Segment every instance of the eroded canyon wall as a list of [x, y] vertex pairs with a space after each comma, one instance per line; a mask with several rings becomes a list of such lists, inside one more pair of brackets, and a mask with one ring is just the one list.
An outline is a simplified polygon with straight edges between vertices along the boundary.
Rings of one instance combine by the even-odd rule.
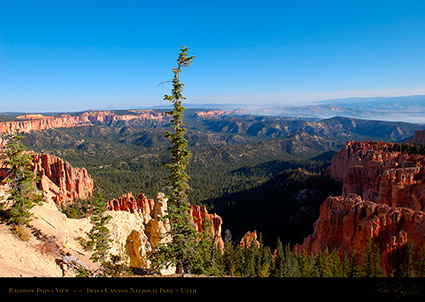
[[335, 178], [343, 180], [343, 195], [336, 197], [328, 197], [321, 206], [319, 219], [314, 223], [314, 233], [306, 238], [302, 244], [294, 248], [298, 250], [305, 250], [310, 253], [316, 253], [326, 247], [338, 250], [341, 254], [356, 251], [358, 259], [362, 262], [362, 254], [369, 237], [379, 246], [382, 253], [382, 261], [387, 273], [394, 269], [397, 252], [406, 244], [408, 239], [412, 240], [414, 253], [418, 251], [425, 242], [424, 232], [425, 228], [424, 208], [425, 204], [425, 155], [403, 153], [394, 150], [395, 144], [371, 141], [363, 142], [349, 141], [340, 152], [334, 156], [331, 168], [331, 175]]
[[111, 111], [91, 111], [76, 115], [63, 114], [59, 116], [44, 116], [40, 114], [37, 114], [18, 116], [16, 121], [10, 121], [0, 122], [0, 134], [5, 135], [11, 135], [18, 131], [18, 132], [27, 133], [33, 131], [46, 130], [56, 128], [66, 128], [91, 125], [98, 123], [111, 123], [117, 121], [121, 121], [138, 120], [158, 122], [162, 121], [165, 117], [165, 114], [160, 112], [156, 112], [152, 110], [134, 110], [132, 114], [116, 114]]
[[[53, 155], [29, 152], [32, 156], [31, 169], [39, 178], [37, 185], [39, 189], [43, 191], [57, 204], [70, 204], [79, 199], [83, 200], [93, 195], [94, 181], [85, 168], [73, 168], [70, 163], [58, 157]], [[3, 165], [0, 161], [0, 181], [6, 178], [10, 167]]]

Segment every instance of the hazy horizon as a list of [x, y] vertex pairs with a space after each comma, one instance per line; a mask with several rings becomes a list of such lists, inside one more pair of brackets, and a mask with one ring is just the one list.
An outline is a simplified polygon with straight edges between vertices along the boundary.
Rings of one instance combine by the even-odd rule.
[[[248, 114], [266, 116], [276, 116], [305, 119], [305, 118], [324, 119], [341, 116], [350, 118], [372, 120], [425, 124], [425, 95], [414, 95], [410, 96], [384, 97], [356, 97], [314, 101], [307, 103], [281, 104], [277, 103], [249, 104], [245, 104], [229, 103], [225, 104], [213, 103], [185, 103], [186, 109], [200, 109], [211, 110], [215, 109], [237, 111], [237, 114]], [[172, 108], [172, 104], [165, 102], [164, 103], [150, 106], [124, 107], [114, 106], [116, 107], [90, 108], [82, 109], [74, 111], [42, 111], [38, 110], [34, 111], [25, 110], [19, 111], [8, 111], [0, 112], [2, 114], [25, 114], [38, 113], [47, 115], [51, 115], [63, 113], [77, 113], [89, 111], [114, 111], [127, 110], [156, 109], [156, 110]]]
[[[221, 107], [219, 108], [232, 107], [236, 108], [243, 107], [283, 107], [312, 106], [330, 104], [340, 101], [349, 101], [353, 100], [354, 103], [359, 100], [368, 102], [378, 99], [383, 99], [384, 102], [395, 99], [403, 98], [407, 99], [414, 97], [423, 97], [425, 101], [425, 94], [416, 94], [412, 95], [385, 96], [381, 95], [371, 96], [353, 96], [323, 99], [315, 99], [308, 101], [300, 101], [276, 102], [271, 101], [269, 102], [249, 102], [245, 103], [231, 102], [214, 102], [214, 100], [203, 102], [196, 102], [196, 100], [185, 100], [183, 105], [189, 108], [194, 108], [192, 107], [201, 108], [205, 104], [205, 108], [214, 107]], [[74, 110], [31, 110], [32, 105], [26, 109], [20, 106], [18, 110], [3, 110], [4, 106], [0, 109], [0, 113], [48, 113], [67, 112], [72, 113], [90, 111], [119, 110], [146, 109], [152, 109], [160, 107], [172, 107], [172, 104], [166, 101], [163, 101], [146, 105], [124, 106], [117, 105], [111, 106], [109, 105], [93, 107], [94, 108], [84, 107]]]

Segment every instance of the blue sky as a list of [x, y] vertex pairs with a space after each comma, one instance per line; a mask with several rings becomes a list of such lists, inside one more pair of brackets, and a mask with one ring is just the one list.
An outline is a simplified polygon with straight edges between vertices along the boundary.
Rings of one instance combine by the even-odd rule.
[[180, 46], [184, 43], [196, 57], [192, 67], [184, 71], [181, 77], [186, 86], [187, 103], [200, 103], [299, 104], [310, 101], [355, 96], [392, 96], [425, 94], [425, 1], [375, 1], [371, 0], [321, 1], [248, 1], [166, 1], [123, 0], [115, 1], [74, 0], [52, 1], [10, 1], [0, 0], [0, 111], [80, 111], [89, 109], [126, 108], [168, 104], [161, 98], [172, 89], [169, 85], [157, 86], [160, 82], [170, 80]]

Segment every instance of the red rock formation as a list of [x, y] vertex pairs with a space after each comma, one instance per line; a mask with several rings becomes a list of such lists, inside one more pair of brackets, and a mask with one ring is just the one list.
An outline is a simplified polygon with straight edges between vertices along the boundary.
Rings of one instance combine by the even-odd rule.
[[57, 203], [71, 203], [77, 199], [85, 199], [91, 196], [93, 192], [94, 181], [88, 174], [86, 168], [74, 168], [66, 161], [58, 157], [51, 155], [34, 153], [33, 155], [32, 170], [41, 178], [38, 187], [42, 190], [53, 195], [53, 200]]
[[[131, 110], [132, 114], [117, 114], [111, 111], [89, 111], [76, 116], [72, 116], [68, 114], [63, 114], [59, 116], [44, 116], [40, 114], [31, 114], [18, 116], [16, 121], [10, 121], [0, 122], [0, 134], [10, 135], [16, 132], [16, 131], [26, 133], [33, 131], [44, 130], [56, 128], [67, 128], [80, 126], [91, 125], [98, 123], [106, 123], [108, 124], [117, 121], [139, 120], [151, 122], [162, 122], [166, 117], [166, 113], [157, 112], [150, 110]], [[232, 111], [212, 110], [210, 111], [202, 111], [197, 113], [197, 117], [211, 117], [231, 114]]]
[[[115, 211], [128, 211], [130, 212], [139, 211], [143, 214], [150, 215], [152, 219], [155, 219], [158, 215], [162, 217], [165, 215], [164, 210], [166, 210], [166, 205], [164, 205], [163, 194], [159, 193], [157, 197], [159, 201], [155, 203], [152, 199], [147, 199], [143, 193], [141, 194], [135, 199], [131, 193], [127, 193], [118, 198], [108, 201], [107, 202], [107, 209]], [[209, 214], [204, 205], [190, 205], [190, 214], [192, 218], [192, 222], [195, 228], [198, 232], [202, 232], [205, 219], [209, 219], [211, 223], [211, 234], [215, 235], [216, 233], [215, 241], [222, 251], [224, 250], [224, 242], [221, 237], [222, 225], [222, 218], [215, 213]]]
[[400, 156], [400, 152], [390, 152], [394, 144], [381, 142], [366, 142], [348, 141], [344, 147], [334, 156], [331, 167], [331, 176], [336, 179], [344, 180], [347, 172], [351, 167], [358, 166], [364, 166], [366, 162], [375, 161], [379, 162], [379, 165], [384, 164], [387, 169], [389, 164], [390, 166], [394, 159]]
[[34, 119], [18, 121], [14, 121], [0, 122], [0, 133], [3, 134], [10, 135], [16, 132], [16, 131], [25, 133], [33, 131], [50, 129], [55, 128], [67, 128], [85, 125], [89, 125], [90, 121], [81, 116], [62, 115], [58, 117], [45, 117], [38, 119]]
[[353, 193], [360, 195], [365, 200], [396, 206], [408, 207], [417, 210], [424, 210], [425, 206], [425, 156], [417, 154], [409, 154], [391, 151], [395, 144], [379, 142], [359, 142], [349, 141], [341, 151], [334, 157], [331, 168], [331, 175], [335, 178], [343, 180], [343, 196]]
[[211, 222], [211, 227], [210, 231], [215, 237], [215, 243], [219, 246], [222, 251], [224, 251], [224, 242], [221, 236], [222, 226], [222, 222], [223, 222], [222, 218], [215, 213], [209, 214], [206, 209], [205, 205], [191, 205], [190, 211], [190, 215], [192, 216], [195, 229], [199, 232], [203, 232], [203, 225], [206, 218]]
[[295, 248], [315, 253], [326, 247], [331, 249], [335, 248], [341, 253], [346, 252], [351, 253], [353, 248], [357, 253], [357, 257], [362, 261], [362, 253], [369, 237], [379, 246], [382, 252], [382, 257], [387, 273], [394, 268], [394, 256], [399, 248], [406, 244], [408, 239], [412, 239], [414, 251], [418, 251], [425, 242], [425, 220], [423, 211], [425, 206], [425, 160], [423, 155], [402, 153], [393, 151], [394, 144], [379, 142], [358, 142], [350, 141], [345, 146], [333, 159], [331, 170], [331, 175], [335, 178], [343, 180], [343, 196], [337, 197], [330, 197], [321, 205], [319, 218], [314, 225], [314, 233], [305, 239], [303, 244]]
[[136, 200], [131, 193], [127, 193], [118, 198], [108, 201], [107, 202], [107, 209], [117, 211], [127, 211], [132, 213], [135, 211], [140, 210], [144, 214], [150, 215], [151, 211], [153, 210], [154, 204], [153, 199], [148, 199], [143, 193], [139, 195]]
[[260, 244], [257, 239], [257, 233], [255, 229], [253, 232], [249, 232], [249, 231], [244, 235], [240, 242], [240, 246], [243, 248], [247, 247], [248, 249], [255, 243], [259, 248], [260, 246]]
[[[86, 168], [73, 168], [70, 163], [58, 157], [52, 155], [30, 152], [33, 158], [31, 164], [32, 171], [39, 177], [39, 181], [37, 185], [39, 189], [45, 192], [57, 203], [62, 203], [69, 204], [78, 199], [85, 199], [91, 196], [93, 192], [94, 181], [87, 172]], [[7, 177], [8, 172], [10, 168], [6, 166], [2, 166], [0, 161], [0, 181]]]
[[306, 238], [301, 246], [295, 246], [299, 250], [305, 250], [309, 253], [315, 254], [327, 247], [331, 250], [336, 249], [341, 253], [346, 253], [350, 254], [353, 249], [357, 252], [357, 256], [362, 262], [362, 254], [366, 245], [368, 238], [371, 237], [374, 243], [378, 244], [382, 253], [382, 260], [385, 265], [386, 271], [389, 272], [394, 268], [394, 263], [392, 262], [393, 252], [405, 244], [408, 238], [412, 239], [414, 244], [414, 249], [416, 253], [425, 242], [425, 238], [423, 235], [425, 231], [425, 213], [402, 207], [391, 207], [386, 205], [363, 200], [359, 195], [351, 194], [346, 197], [328, 197], [325, 202], [321, 205], [319, 218], [314, 225], [314, 233]]
[[0, 122], [0, 134], [11, 135], [17, 131], [27, 133], [27, 132], [57, 128], [67, 128], [88, 125], [92, 125], [97, 122], [108, 123], [115, 121], [126, 120], [126, 121], [136, 119], [134, 120], [155, 121], [160, 121], [164, 118], [165, 114], [148, 110], [137, 110], [135, 114], [121, 115], [116, 114], [110, 111], [100, 111], [86, 112], [77, 116], [72, 116], [67, 114], [63, 114], [60, 116], [44, 116], [40, 114], [36, 114], [19, 116], [20, 121], [14, 121]]

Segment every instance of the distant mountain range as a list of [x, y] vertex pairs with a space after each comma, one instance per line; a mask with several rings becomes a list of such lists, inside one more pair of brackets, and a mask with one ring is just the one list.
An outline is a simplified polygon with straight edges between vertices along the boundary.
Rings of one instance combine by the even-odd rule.
[[[283, 116], [289, 118], [299, 118], [316, 120], [335, 117], [339, 116], [344, 117], [360, 119], [391, 121], [397, 121], [413, 123], [425, 124], [425, 95], [415, 95], [411, 96], [389, 97], [356, 97], [339, 99], [315, 101], [307, 105], [293, 106], [295, 105], [273, 104], [187, 104], [185, 106], [192, 109], [211, 109], [232, 110], [234, 114], [246, 115], [244, 114]], [[150, 107], [150, 109], [162, 109], [171, 108], [170, 104], [160, 106]]]
[[317, 101], [307, 105], [294, 106], [276, 105], [248, 105], [236, 109], [235, 113], [246, 114], [283, 116], [295, 118], [324, 119], [339, 116], [360, 119], [391, 121], [398, 121], [414, 123], [425, 124], [425, 95], [417, 95], [413, 96], [391, 97], [381, 97], [349, 98]]
[[[324, 100], [312, 102], [308, 104], [298, 106], [281, 104], [268, 104], [262, 103], [260, 99], [258, 104], [228, 104], [210, 103], [206, 104], [198, 103], [186, 103], [185, 107], [189, 109], [202, 110], [200, 109], [209, 110], [217, 109], [224, 110], [231, 110], [234, 115], [248, 115], [277, 116], [295, 119], [308, 119], [314, 121], [336, 117], [344, 117], [360, 119], [402, 122], [421, 124], [425, 124], [425, 95], [413, 95], [411, 96], [387, 97], [354, 97], [339, 99]], [[15, 116], [25, 114], [25, 112], [0, 112], [0, 121], [13, 120]], [[172, 104], [163, 104], [165, 105], [147, 106], [132, 108], [137, 110], [144, 109], [164, 110], [172, 108]], [[42, 113], [48, 116], [63, 114], [56, 111], [55, 113]], [[110, 110], [115, 112], [124, 111], [128, 109]], [[79, 113], [67, 113], [73, 115]]]

